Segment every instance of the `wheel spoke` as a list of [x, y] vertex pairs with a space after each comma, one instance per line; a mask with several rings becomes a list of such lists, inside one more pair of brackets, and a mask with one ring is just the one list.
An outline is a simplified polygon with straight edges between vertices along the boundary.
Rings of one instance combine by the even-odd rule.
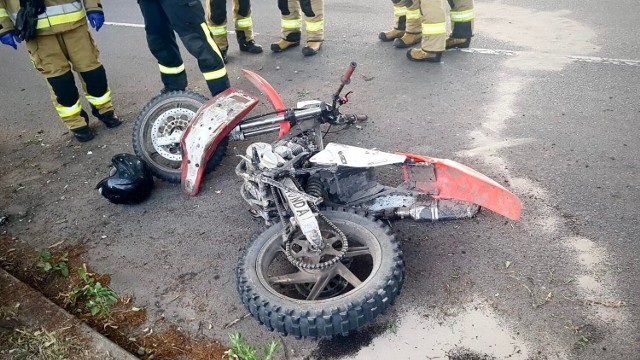
[[325, 232], [323, 235], [324, 239], [329, 241], [326, 242], [328, 243], [332, 243], [336, 241], [330, 241], [333, 239], [339, 238], [338, 237], [335, 233], [331, 232]]
[[352, 257], [366, 255], [370, 255], [370, 251], [369, 251], [368, 247], [362, 246], [358, 247], [349, 247], [345, 257]]
[[324, 288], [326, 288], [330, 281], [335, 275], [333, 271], [329, 271], [321, 276], [315, 284], [307, 297], [307, 300], [316, 300]]
[[340, 263], [336, 264], [336, 269], [337, 273], [350, 283], [354, 288], [356, 288], [362, 284], [362, 281], [355, 276], [344, 264]]
[[331, 255], [336, 256], [337, 256], [341, 255], [341, 251], [335, 249], [331, 247], [327, 247], [326, 249], [323, 249], [323, 254]]
[[308, 273], [300, 271], [297, 272], [278, 276], [273, 276], [268, 278], [268, 282], [273, 285], [278, 284], [282, 285], [293, 284], [312, 283], [318, 281], [318, 275]]

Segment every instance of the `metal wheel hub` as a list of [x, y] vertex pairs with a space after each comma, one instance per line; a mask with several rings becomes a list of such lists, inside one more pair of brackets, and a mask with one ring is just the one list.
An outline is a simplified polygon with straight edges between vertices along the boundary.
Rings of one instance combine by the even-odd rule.
[[[154, 122], [152, 127], [151, 136], [152, 143], [154, 148], [163, 158], [174, 161], [182, 161], [182, 155], [180, 149], [180, 140], [189, 123], [195, 115], [194, 111], [184, 108], [173, 108], [162, 113]], [[166, 145], [167, 139], [173, 140], [170, 145]]]
[[324, 247], [321, 249], [314, 249], [311, 243], [307, 240], [303, 233], [292, 239], [291, 244], [291, 254], [293, 258], [307, 264], [314, 264], [318, 265], [329, 261], [333, 258], [342, 256], [342, 239], [339, 234], [331, 230], [322, 230], [322, 235], [324, 243]]

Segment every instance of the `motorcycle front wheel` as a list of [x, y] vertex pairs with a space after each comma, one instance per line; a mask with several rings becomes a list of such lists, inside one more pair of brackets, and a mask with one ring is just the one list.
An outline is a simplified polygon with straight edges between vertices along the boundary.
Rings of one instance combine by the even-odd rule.
[[[281, 223], [275, 224], [253, 238], [239, 259], [236, 274], [239, 294], [246, 309], [263, 325], [284, 335], [319, 338], [340, 335], [345, 336], [372, 322], [375, 317], [383, 313], [392, 305], [399, 294], [404, 280], [404, 262], [398, 242], [387, 226], [371, 217], [366, 217], [351, 211], [329, 209], [322, 213], [346, 235], [349, 246], [345, 256], [335, 265], [323, 270], [303, 271], [294, 266], [287, 260], [282, 242], [283, 227]], [[341, 238], [326, 224], [320, 221], [321, 231], [327, 245], [333, 247], [328, 253], [340, 253]], [[303, 244], [301, 234], [294, 234], [292, 249]]]
[[[174, 183], [180, 183], [181, 179], [182, 153], [180, 146], [180, 140], [182, 135], [200, 107], [208, 100], [205, 96], [194, 92], [184, 91], [173, 91], [154, 97], [142, 110], [135, 120], [133, 131], [133, 147], [136, 155], [146, 162], [154, 176], [162, 180]], [[226, 137], [218, 146], [207, 163], [205, 172], [210, 173], [223, 160], [229, 141]]]

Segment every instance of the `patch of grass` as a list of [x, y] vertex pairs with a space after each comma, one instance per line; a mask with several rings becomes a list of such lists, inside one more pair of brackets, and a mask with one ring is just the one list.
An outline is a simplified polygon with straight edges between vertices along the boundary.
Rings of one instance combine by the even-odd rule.
[[258, 356], [258, 350], [253, 346], [246, 342], [240, 333], [235, 333], [229, 335], [232, 344], [231, 349], [227, 350], [225, 354], [229, 360], [272, 360], [275, 353], [279, 350], [281, 343], [277, 341], [273, 341], [263, 346], [263, 356]]
[[65, 338], [61, 336], [54, 331], [50, 332], [43, 329], [39, 330], [29, 329], [14, 329], [11, 333], [3, 335], [0, 340], [0, 355], [8, 355], [10, 359], [32, 360], [49, 360], [68, 359], [70, 354], [76, 350], [80, 349], [80, 345], [73, 339]]
[[94, 274], [87, 272], [86, 265], [82, 265], [84, 266], [78, 269], [78, 273], [83, 283], [84, 283], [82, 287], [76, 286], [67, 295], [67, 299], [70, 304], [74, 305], [80, 300], [85, 302], [86, 306], [90, 311], [92, 316], [102, 317], [111, 316], [111, 306], [117, 302], [117, 294], [110, 288], [101, 284], [100, 282], [95, 280]]
[[62, 276], [67, 277], [69, 276], [69, 272], [67, 264], [68, 262], [68, 253], [66, 252], [59, 256], [54, 256], [49, 250], [45, 249], [38, 253], [39, 263], [36, 265], [42, 272], [47, 273], [59, 272]]

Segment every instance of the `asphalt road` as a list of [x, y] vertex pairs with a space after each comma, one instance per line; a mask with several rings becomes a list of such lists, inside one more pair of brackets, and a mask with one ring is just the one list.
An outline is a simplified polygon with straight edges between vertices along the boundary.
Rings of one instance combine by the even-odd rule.
[[[403, 292], [393, 310], [371, 327], [347, 339], [313, 341], [284, 338], [289, 358], [442, 358], [454, 354], [519, 359], [637, 359], [640, 352], [639, 270], [640, 204], [640, 101], [640, 44], [637, 40], [639, 2], [626, 0], [616, 2], [528, 0], [478, 2], [477, 33], [470, 52], [448, 51], [440, 65], [410, 63], [403, 52], [377, 40], [377, 33], [390, 24], [391, 8], [386, 2], [326, 1], [326, 40], [320, 55], [305, 59], [297, 49], [281, 54], [241, 55], [232, 36], [229, 69], [232, 85], [252, 92], [251, 85], [239, 76], [242, 67], [257, 71], [277, 88], [288, 105], [302, 99], [328, 99], [349, 61], [359, 65], [350, 89], [355, 91], [349, 111], [368, 114], [371, 120], [363, 129], [333, 135], [332, 141], [390, 151], [398, 150], [458, 160], [501, 182], [524, 200], [523, 221], [513, 223], [487, 211], [470, 221], [431, 224], [402, 222], [392, 224], [405, 249], [408, 272]], [[141, 27], [108, 24], [96, 35], [118, 111], [127, 123], [113, 132], [97, 126], [98, 137], [89, 144], [75, 147], [55, 117], [43, 80], [32, 69], [25, 50], [0, 47], [0, 120], [3, 126], [0, 147], [0, 208], [14, 218], [4, 229], [39, 248], [64, 239], [69, 245], [84, 244], [93, 267], [112, 273], [112, 285], [118, 292], [132, 294], [151, 316], [150, 324], [163, 317], [195, 336], [199, 332], [224, 341], [229, 331], [240, 331], [252, 341], [261, 342], [277, 338], [249, 318], [225, 330], [221, 326], [245, 315], [236, 293], [233, 271], [238, 251], [260, 224], [250, 219], [238, 193], [240, 181], [232, 171], [237, 161], [232, 148], [220, 168], [208, 178], [200, 196], [186, 199], [175, 186], [159, 183], [149, 202], [126, 208], [105, 203], [92, 186], [105, 176], [111, 155], [131, 150], [131, 131], [136, 113], [162, 88], [155, 63], [147, 48]], [[266, 47], [278, 38], [279, 18], [275, 1], [254, 1], [253, 10], [258, 42]], [[120, 24], [142, 24], [137, 5], [123, 0], [105, 2], [107, 21]], [[205, 86], [192, 58], [184, 52], [192, 88], [204, 93]], [[237, 143], [239, 153], [248, 144]]]

